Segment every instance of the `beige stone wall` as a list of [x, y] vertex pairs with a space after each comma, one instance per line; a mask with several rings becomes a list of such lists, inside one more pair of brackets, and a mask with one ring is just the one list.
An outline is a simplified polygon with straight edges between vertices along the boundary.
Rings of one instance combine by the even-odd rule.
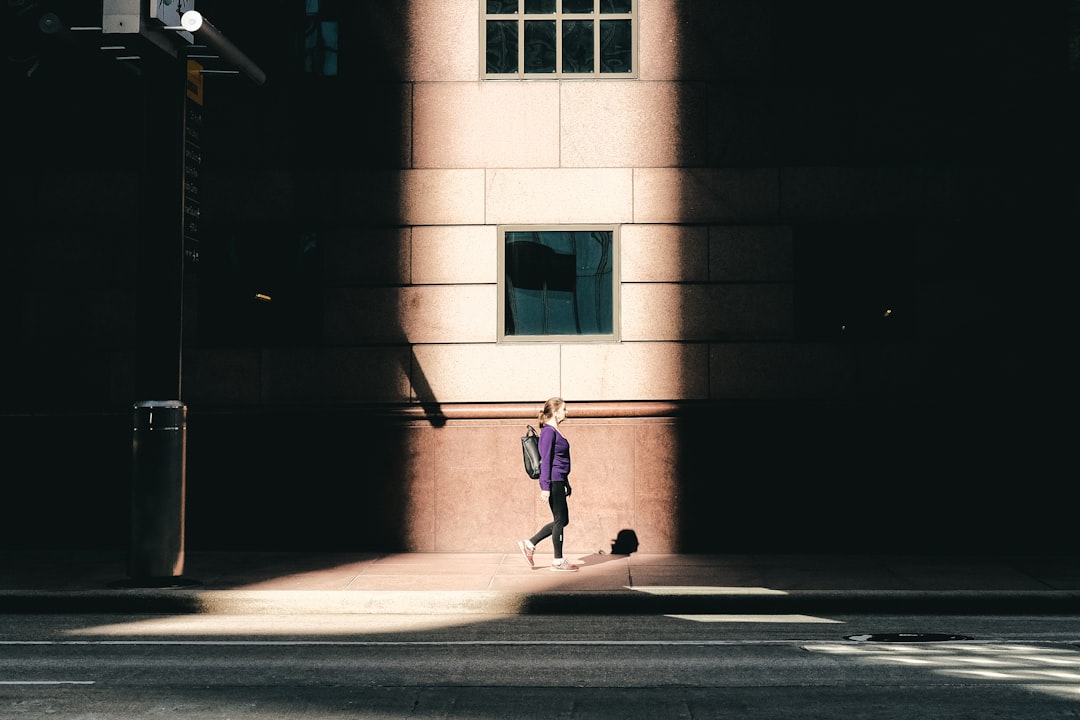
[[[669, 48], [671, 3], [642, 2], [638, 81], [479, 81], [479, 3], [473, 0], [412, 3], [403, 109], [411, 161], [398, 172], [363, 173], [342, 189], [344, 210], [366, 218], [378, 211], [365, 205], [365, 188], [398, 183], [401, 265], [387, 263], [386, 284], [345, 284], [326, 292], [324, 335], [332, 357], [317, 360], [325, 372], [309, 373], [313, 387], [292, 384], [289, 391], [346, 403], [433, 400], [444, 403], [537, 401], [557, 393], [574, 400], [699, 400], [715, 396], [713, 386], [738, 397], [739, 386], [721, 381], [731, 348], [713, 343], [737, 338], [752, 344], [735, 355], [754, 351], [753, 342], [789, 341], [793, 327], [790, 234], [778, 217], [778, 171], [774, 168], [718, 169], [688, 166], [687, 158], [705, 157], [708, 123], [705, 85], [680, 78]], [[619, 344], [497, 344], [497, 227], [501, 224], [569, 224], [574, 223], [619, 223], [622, 237]], [[338, 270], [342, 258], [365, 263], [360, 245], [373, 242], [370, 237], [332, 237], [327, 269]], [[386, 380], [369, 386], [324, 379], [335, 372], [370, 374]], [[347, 348], [380, 345], [353, 366]], [[277, 353], [269, 365], [288, 361]]]

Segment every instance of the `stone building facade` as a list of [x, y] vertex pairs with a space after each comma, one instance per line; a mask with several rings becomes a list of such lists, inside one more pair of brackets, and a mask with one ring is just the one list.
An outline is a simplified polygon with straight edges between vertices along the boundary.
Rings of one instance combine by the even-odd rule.
[[[616, 1], [632, 21], [629, 73], [498, 77], [484, 63], [492, 3], [481, 0], [416, 0], [347, 4], [256, 31], [225, 4], [205, 12], [268, 70], [265, 88], [211, 75], [205, 91], [202, 257], [186, 278], [181, 398], [189, 407], [187, 462], [189, 544], [195, 547], [385, 549], [460, 552], [508, 550], [548, 517], [522, 467], [517, 441], [549, 395], [568, 400], [574, 467], [568, 551], [609, 551], [620, 533], [648, 553], [907, 549], [914, 520], [925, 544], [962, 549], [1000, 537], [970, 515], [1005, 509], [1001, 499], [971, 493], [971, 481], [992, 469], [1042, 477], [1022, 415], [1053, 391], [1045, 375], [1031, 391], [1032, 350], [1050, 341], [1025, 320], [1033, 306], [1029, 261], [1008, 249], [1020, 232], [1032, 247], [1053, 247], [1071, 216], [1062, 158], [1076, 156], [1060, 121], [1069, 116], [1069, 66], [1047, 41], [1060, 18], [1003, 2], [999, 13], [939, 10], [932, 26], [912, 7], [887, 20], [857, 3], [658, 0]], [[41, 478], [62, 488], [77, 483], [65, 510], [32, 513], [19, 537], [77, 533], [96, 545], [123, 543], [130, 404], [136, 399], [138, 233], [130, 199], [139, 196], [139, 174], [121, 162], [103, 167], [92, 155], [82, 163], [20, 164], [7, 177], [20, 248], [4, 406], [5, 427], [33, 451], [73, 442], [78, 457], [46, 457]], [[613, 338], [504, 337], [505, 228], [552, 230], [578, 226], [609, 228], [616, 252]], [[320, 74], [296, 47], [313, 21], [334, 23], [338, 66]], [[966, 521], [921, 510], [963, 507]], [[27, 507], [47, 505], [44, 490], [27, 490]], [[141, 130], [125, 117], [115, 135]]]

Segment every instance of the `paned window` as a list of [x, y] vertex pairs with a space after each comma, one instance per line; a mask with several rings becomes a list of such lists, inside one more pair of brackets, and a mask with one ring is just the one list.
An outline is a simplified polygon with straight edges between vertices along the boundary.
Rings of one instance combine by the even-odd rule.
[[582, 226], [502, 227], [499, 233], [500, 293], [499, 340], [618, 341], [618, 231], [616, 226]]
[[481, 29], [481, 42], [483, 77], [490, 79], [509, 78], [601, 77], [608, 78], [636, 77], [636, 0], [481, 0], [484, 6]]

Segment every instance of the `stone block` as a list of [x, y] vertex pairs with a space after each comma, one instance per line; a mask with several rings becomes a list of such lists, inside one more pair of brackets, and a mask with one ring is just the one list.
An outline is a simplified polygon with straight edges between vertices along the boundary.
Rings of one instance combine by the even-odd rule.
[[854, 357], [847, 348], [839, 345], [820, 343], [795, 344], [791, 343], [732, 343], [728, 344], [713, 344], [710, 348], [710, 398], [715, 399], [840, 399], [853, 397], [857, 374]]
[[438, 82], [417, 84], [414, 91], [413, 167], [418, 168], [516, 168], [555, 167], [559, 165], [560, 153], [559, 134], [560, 122], [559, 85], [551, 83]]
[[666, 168], [641, 168], [634, 170], [633, 191], [633, 223], [671, 223], [774, 222], [778, 217], [778, 197], [779, 187], [777, 170], [768, 168], [688, 169]]
[[260, 400], [261, 378], [261, 352], [255, 349], [212, 349], [190, 348], [184, 352], [182, 389], [184, 401], [191, 406], [257, 406]]
[[412, 233], [412, 282], [416, 284], [488, 283], [494, 285], [497, 281], [498, 232], [494, 226], [416, 226]]
[[781, 209], [783, 217], [788, 220], [809, 220], [821, 218], [920, 217], [932, 212], [934, 206], [928, 201], [926, 172], [920, 168], [898, 167], [881, 168], [847, 167], [795, 167], [782, 169], [782, 186]]
[[331, 231], [320, 238], [324, 277], [329, 285], [406, 284], [410, 277], [412, 252], [410, 238], [414, 231], [409, 228], [387, 227], [383, 228], [349, 227]]
[[634, 80], [613, 80], [605, 82], [561, 84], [561, 140], [559, 156], [563, 167], [658, 167], [693, 166], [703, 164], [706, 153], [706, 103], [704, 85], [685, 83], [644, 83]]
[[711, 226], [708, 232], [709, 264], [708, 279], [712, 281], [729, 282], [792, 282], [794, 270], [794, 252], [791, 227], [787, 226], [770, 225], [766, 226]]
[[559, 346], [554, 344], [498, 344], [414, 345], [412, 377], [414, 397], [423, 401], [425, 393], [434, 403], [457, 402], [541, 402], [559, 391]]
[[324, 302], [324, 339], [331, 344], [343, 344], [494, 342], [496, 335], [496, 287], [492, 285], [429, 285], [379, 288], [337, 288], [326, 291]]
[[726, 338], [790, 338], [794, 331], [793, 290], [791, 284], [693, 284], [637, 283], [623, 285], [621, 299], [622, 337], [623, 341], [705, 341]]
[[360, 222], [370, 225], [427, 225], [484, 224], [484, 171], [479, 169], [421, 169], [423, 170], [377, 171], [349, 173], [343, 176], [339, 194], [341, 219], [345, 222]]
[[620, 228], [620, 260], [622, 282], [659, 282], [702, 281], [708, 278], [708, 230], [706, 226], [647, 225], [627, 224]]
[[523, 169], [519, 170], [488, 170], [486, 182], [486, 222], [492, 224], [562, 224], [631, 222], [633, 211], [633, 192], [632, 171], [625, 169]]
[[404, 27], [396, 29], [406, 47], [402, 55], [405, 65], [405, 77], [412, 81], [461, 81], [476, 80], [479, 76], [479, 37], [478, 4], [472, 0], [439, 0], [435, 2], [411, 2], [404, 5], [407, 14]]
[[342, 348], [321, 348], [276, 348], [263, 350], [261, 400], [268, 404], [311, 404], [344, 405], [360, 403], [399, 403], [408, 401], [410, 394], [407, 380], [410, 367], [408, 347], [364, 347]]
[[565, 344], [562, 348], [561, 371], [561, 395], [567, 400], [653, 400], [704, 399], [708, 393], [708, 353], [706, 345], [660, 342], [624, 342], [616, 343]]

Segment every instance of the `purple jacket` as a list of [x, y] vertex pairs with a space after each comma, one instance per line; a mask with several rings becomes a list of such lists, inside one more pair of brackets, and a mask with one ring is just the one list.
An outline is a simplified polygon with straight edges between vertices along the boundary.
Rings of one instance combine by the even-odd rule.
[[[550, 491], [552, 482], [559, 481], [567, 482], [571, 467], [569, 442], [555, 428], [549, 425], [544, 425], [541, 429], [538, 444], [541, 460], [541, 472], [539, 480], [541, 490]], [[551, 451], [554, 444], [554, 453]]]

